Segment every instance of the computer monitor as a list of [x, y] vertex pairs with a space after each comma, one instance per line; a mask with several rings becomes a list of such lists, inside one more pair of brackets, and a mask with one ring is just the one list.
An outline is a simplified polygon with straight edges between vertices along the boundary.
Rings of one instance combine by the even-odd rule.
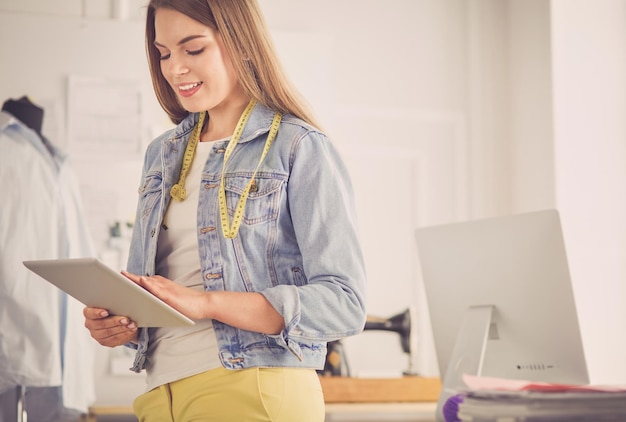
[[416, 230], [417, 249], [433, 332], [435, 346], [443, 387], [440, 405], [443, 399], [463, 385], [461, 378], [464, 373], [475, 375], [524, 380], [574, 384], [588, 384], [589, 380], [558, 210], [544, 210], [524, 214], [420, 228]]

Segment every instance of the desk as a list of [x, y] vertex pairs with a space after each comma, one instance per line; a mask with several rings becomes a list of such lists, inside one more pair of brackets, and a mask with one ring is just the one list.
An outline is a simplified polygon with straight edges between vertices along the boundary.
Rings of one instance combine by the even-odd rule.
[[396, 378], [369, 378], [327, 377], [321, 376], [320, 380], [326, 403], [326, 422], [388, 422], [397, 421], [412, 422], [421, 421], [435, 422], [437, 402], [441, 389], [441, 381], [437, 378], [430, 378], [411, 376]]
[[81, 417], [80, 422], [97, 422], [99, 416], [128, 416], [129, 418], [134, 416], [133, 410], [131, 406], [90, 406], [87, 413]]
[[[435, 422], [436, 402], [418, 402], [410, 403], [332, 403], [326, 404], [326, 422], [401, 422]], [[134, 420], [133, 415], [132, 408], [125, 406], [93, 406], [89, 408], [89, 413], [81, 418], [81, 422], [97, 422], [99, 417], [114, 416], [128, 416], [128, 420]]]
[[[436, 403], [441, 390], [440, 380], [436, 378], [410, 377], [379, 379], [372, 378], [326, 377], [320, 377], [320, 382], [323, 390], [326, 403], [326, 422], [382, 422], [403, 421], [407, 422], [426, 421], [430, 422], [435, 421]], [[83, 416], [82, 422], [97, 422], [99, 416], [119, 415], [133, 416], [132, 408], [128, 406], [91, 406], [88, 414]]]
[[441, 389], [441, 382], [439, 378], [433, 378], [413, 376], [409, 376], [394, 378], [360, 378], [325, 376], [320, 376], [320, 382], [326, 403], [402, 403], [437, 402]]
[[336, 403], [326, 404], [326, 422], [397, 422], [435, 422], [435, 418], [437, 402], [407, 402], [405, 403]]

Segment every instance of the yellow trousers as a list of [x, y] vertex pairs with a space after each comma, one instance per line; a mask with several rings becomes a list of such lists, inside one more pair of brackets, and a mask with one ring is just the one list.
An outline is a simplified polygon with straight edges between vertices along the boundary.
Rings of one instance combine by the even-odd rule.
[[315, 370], [286, 368], [255, 368], [240, 370], [232, 370], [219, 368], [163, 385], [137, 397], [134, 403], [134, 411], [140, 422], [297, 422], [323, 422], [325, 418], [324, 398], [318, 376]]

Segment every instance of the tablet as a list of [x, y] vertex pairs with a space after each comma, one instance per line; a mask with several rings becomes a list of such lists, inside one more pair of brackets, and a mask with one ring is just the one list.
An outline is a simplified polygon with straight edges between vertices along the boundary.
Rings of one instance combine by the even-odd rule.
[[108, 267], [96, 258], [72, 258], [70, 259], [38, 260], [23, 261], [24, 265], [29, 269], [82, 303], [87, 306], [107, 309], [113, 315], [122, 315], [128, 317], [140, 327], [190, 326], [194, 325], [194, 321], [173, 308], [142, 287], [136, 284], [119, 273]]

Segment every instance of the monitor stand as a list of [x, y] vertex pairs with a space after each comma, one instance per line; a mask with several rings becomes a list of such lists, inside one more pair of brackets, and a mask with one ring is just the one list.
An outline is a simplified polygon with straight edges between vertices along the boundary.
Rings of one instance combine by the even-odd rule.
[[438, 421], [445, 421], [443, 414], [443, 407], [448, 399], [458, 393], [459, 389], [465, 387], [462, 378], [463, 374], [480, 375], [482, 371], [482, 367], [494, 309], [493, 305], [473, 306], [467, 309], [455, 343], [442, 385], [442, 389], [437, 406], [436, 416]]

